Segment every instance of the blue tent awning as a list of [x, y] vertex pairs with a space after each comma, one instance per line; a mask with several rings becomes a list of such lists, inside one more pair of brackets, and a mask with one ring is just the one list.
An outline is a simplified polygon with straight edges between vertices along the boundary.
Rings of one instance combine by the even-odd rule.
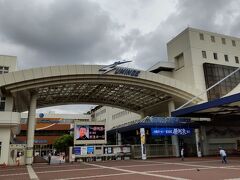
[[219, 118], [217, 119], [226, 118], [233, 118], [240, 117], [240, 93], [239, 93], [237, 94], [236, 94], [218, 99], [204, 103], [189, 107], [178, 110], [172, 112], [172, 116], [175, 117], [194, 117], [213, 118]]

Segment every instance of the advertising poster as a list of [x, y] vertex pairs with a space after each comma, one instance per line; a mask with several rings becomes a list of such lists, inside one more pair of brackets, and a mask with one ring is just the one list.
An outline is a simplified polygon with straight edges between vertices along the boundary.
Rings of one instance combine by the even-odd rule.
[[141, 143], [141, 147], [142, 157], [143, 160], [146, 160], [146, 148], [145, 141], [146, 143], [145, 136], [145, 129], [144, 128], [140, 128]]
[[89, 138], [89, 126], [85, 125], [84, 126], [82, 125], [76, 125], [76, 132], [75, 136], [76, 140], [88, 140]]
[[170, 136], [174, 135], [185, 136], [191, 135], [193, 131], [192, 128], [151, 128], [151, 135], [154, 136]]
[[87, 148], [88, 147], [85, 146], [81, 147], [81, 155], [87, 155]]
[[87, 149], [87, 154], [94, 154], [94, 147], [92, 146], [88, 146]]
[[113, 152], [113, 148], [112, 147], [108, 147], [107, 150], [107, 154], [112, 154]]
[[105, 144], [106, 142], [106, 138], [105, 123], [93, 122], [75, 122], [74, 133], [74, 144], [95, 144]]
[[74, 147], [73, 151], [74, 149], [74, 153], [73, 154], [77, 155], [81, 155], [81, 147]]

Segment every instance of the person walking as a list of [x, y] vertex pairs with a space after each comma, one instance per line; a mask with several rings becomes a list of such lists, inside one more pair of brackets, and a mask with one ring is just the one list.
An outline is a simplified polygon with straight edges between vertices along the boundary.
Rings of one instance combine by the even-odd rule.
[[184, 160], [184, 148], [181, 148], [181, 153], [180, 151], [181, 159], [183, 162]]
[[223, 148], [219, 147], [219, 153], [221, 157], [222, 163], [223, 163], [227, 164], [227, 160], [226, 159], [227, 155], [225, 150]]
[[51, 160], [52, 155], [51, 152], [49, 152], [48, 157], [48, 163], [50, 166]]
[[21, 152], [17, 152], [17, 155], [16, 160], [17, 166], [20, 166], [21, 158], [21, 154], [22, 156]]

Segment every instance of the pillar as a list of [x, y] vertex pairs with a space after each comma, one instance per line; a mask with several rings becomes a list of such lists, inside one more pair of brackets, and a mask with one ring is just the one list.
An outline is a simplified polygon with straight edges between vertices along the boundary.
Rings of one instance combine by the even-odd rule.
[[201, 126], [200, 128], [201, 136], [202, 147], [203, 155], [209, 155], [208, 149], [208, 145], [206, 133], [206, 127], [205, 126]]
[[[176, 154], [175, 152], [176, 157], [179, 157], [180, 156], [179, 151], [179, 147], [178, 136], [176, 135], [172, 135], [174, 136], [171, 136], [172, 141], [172, 145], [174, 145], [175, 149], [173, 149], [173, 153], [175, 150]], [[171, 112], [175, 110], [175, 106], [174, 101], [172, 101], [172, 100], [168, 102], [169, 117], [171, 117]]]
[[164, 139], [164, 147], [165, 151], [164, 149], [165, 155], [165, 156], [169, 156], [169, 152], [168, 143], [168, 136], [165, 136]]
[[13, 97], [11, 96], [6, 96], [5, 107], [5, 111], [11, 111], [12, 113], [13, 109], [13, 106], [14, 102], [13, 101]]
[[202, 157], [201, 146], [200, 140], [199, 129], [195, 129], [195, 137], [196, 143], [197, 157]]
[[117, 145], [122, 145], [122, 140], [121, 133], [119, 132], [117, 132]]
[[36, 113], [37, 95], [32, 93], [30, 101], [30, 105], [28, 115], [28, 125], [27, 140], [27, 144], [26, 159], [26, 163], [27, 165], [31, 165], [33, 162], [33, 155], [34, 137], [35, 130], [36, 118]]

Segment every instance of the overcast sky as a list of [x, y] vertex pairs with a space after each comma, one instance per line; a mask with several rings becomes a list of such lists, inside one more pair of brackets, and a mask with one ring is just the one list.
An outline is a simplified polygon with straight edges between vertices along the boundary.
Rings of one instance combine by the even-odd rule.
[[[33, 0], [0, 0], [0, 54], [17, 56], [18, 60], [18, 68], [23, 69], [40, 66], [67, 64], [105, 64], [113, 62], [117, 59], [125, 59], [132, 60], [131, 67], [142, 69], [146, 69], [159, 61], [166, 60], [166, 43], [172, 38], [189, 26], [209, 31], [235, 36], [240, 36], [240, 4], [238, 0]], [[53, 107], [52, 110], [65, 113], [83, 112], [87, 110], [90, 106], [66, 106], [64, 107]], [[47, 111], [50, 109], [40, 110]]]

